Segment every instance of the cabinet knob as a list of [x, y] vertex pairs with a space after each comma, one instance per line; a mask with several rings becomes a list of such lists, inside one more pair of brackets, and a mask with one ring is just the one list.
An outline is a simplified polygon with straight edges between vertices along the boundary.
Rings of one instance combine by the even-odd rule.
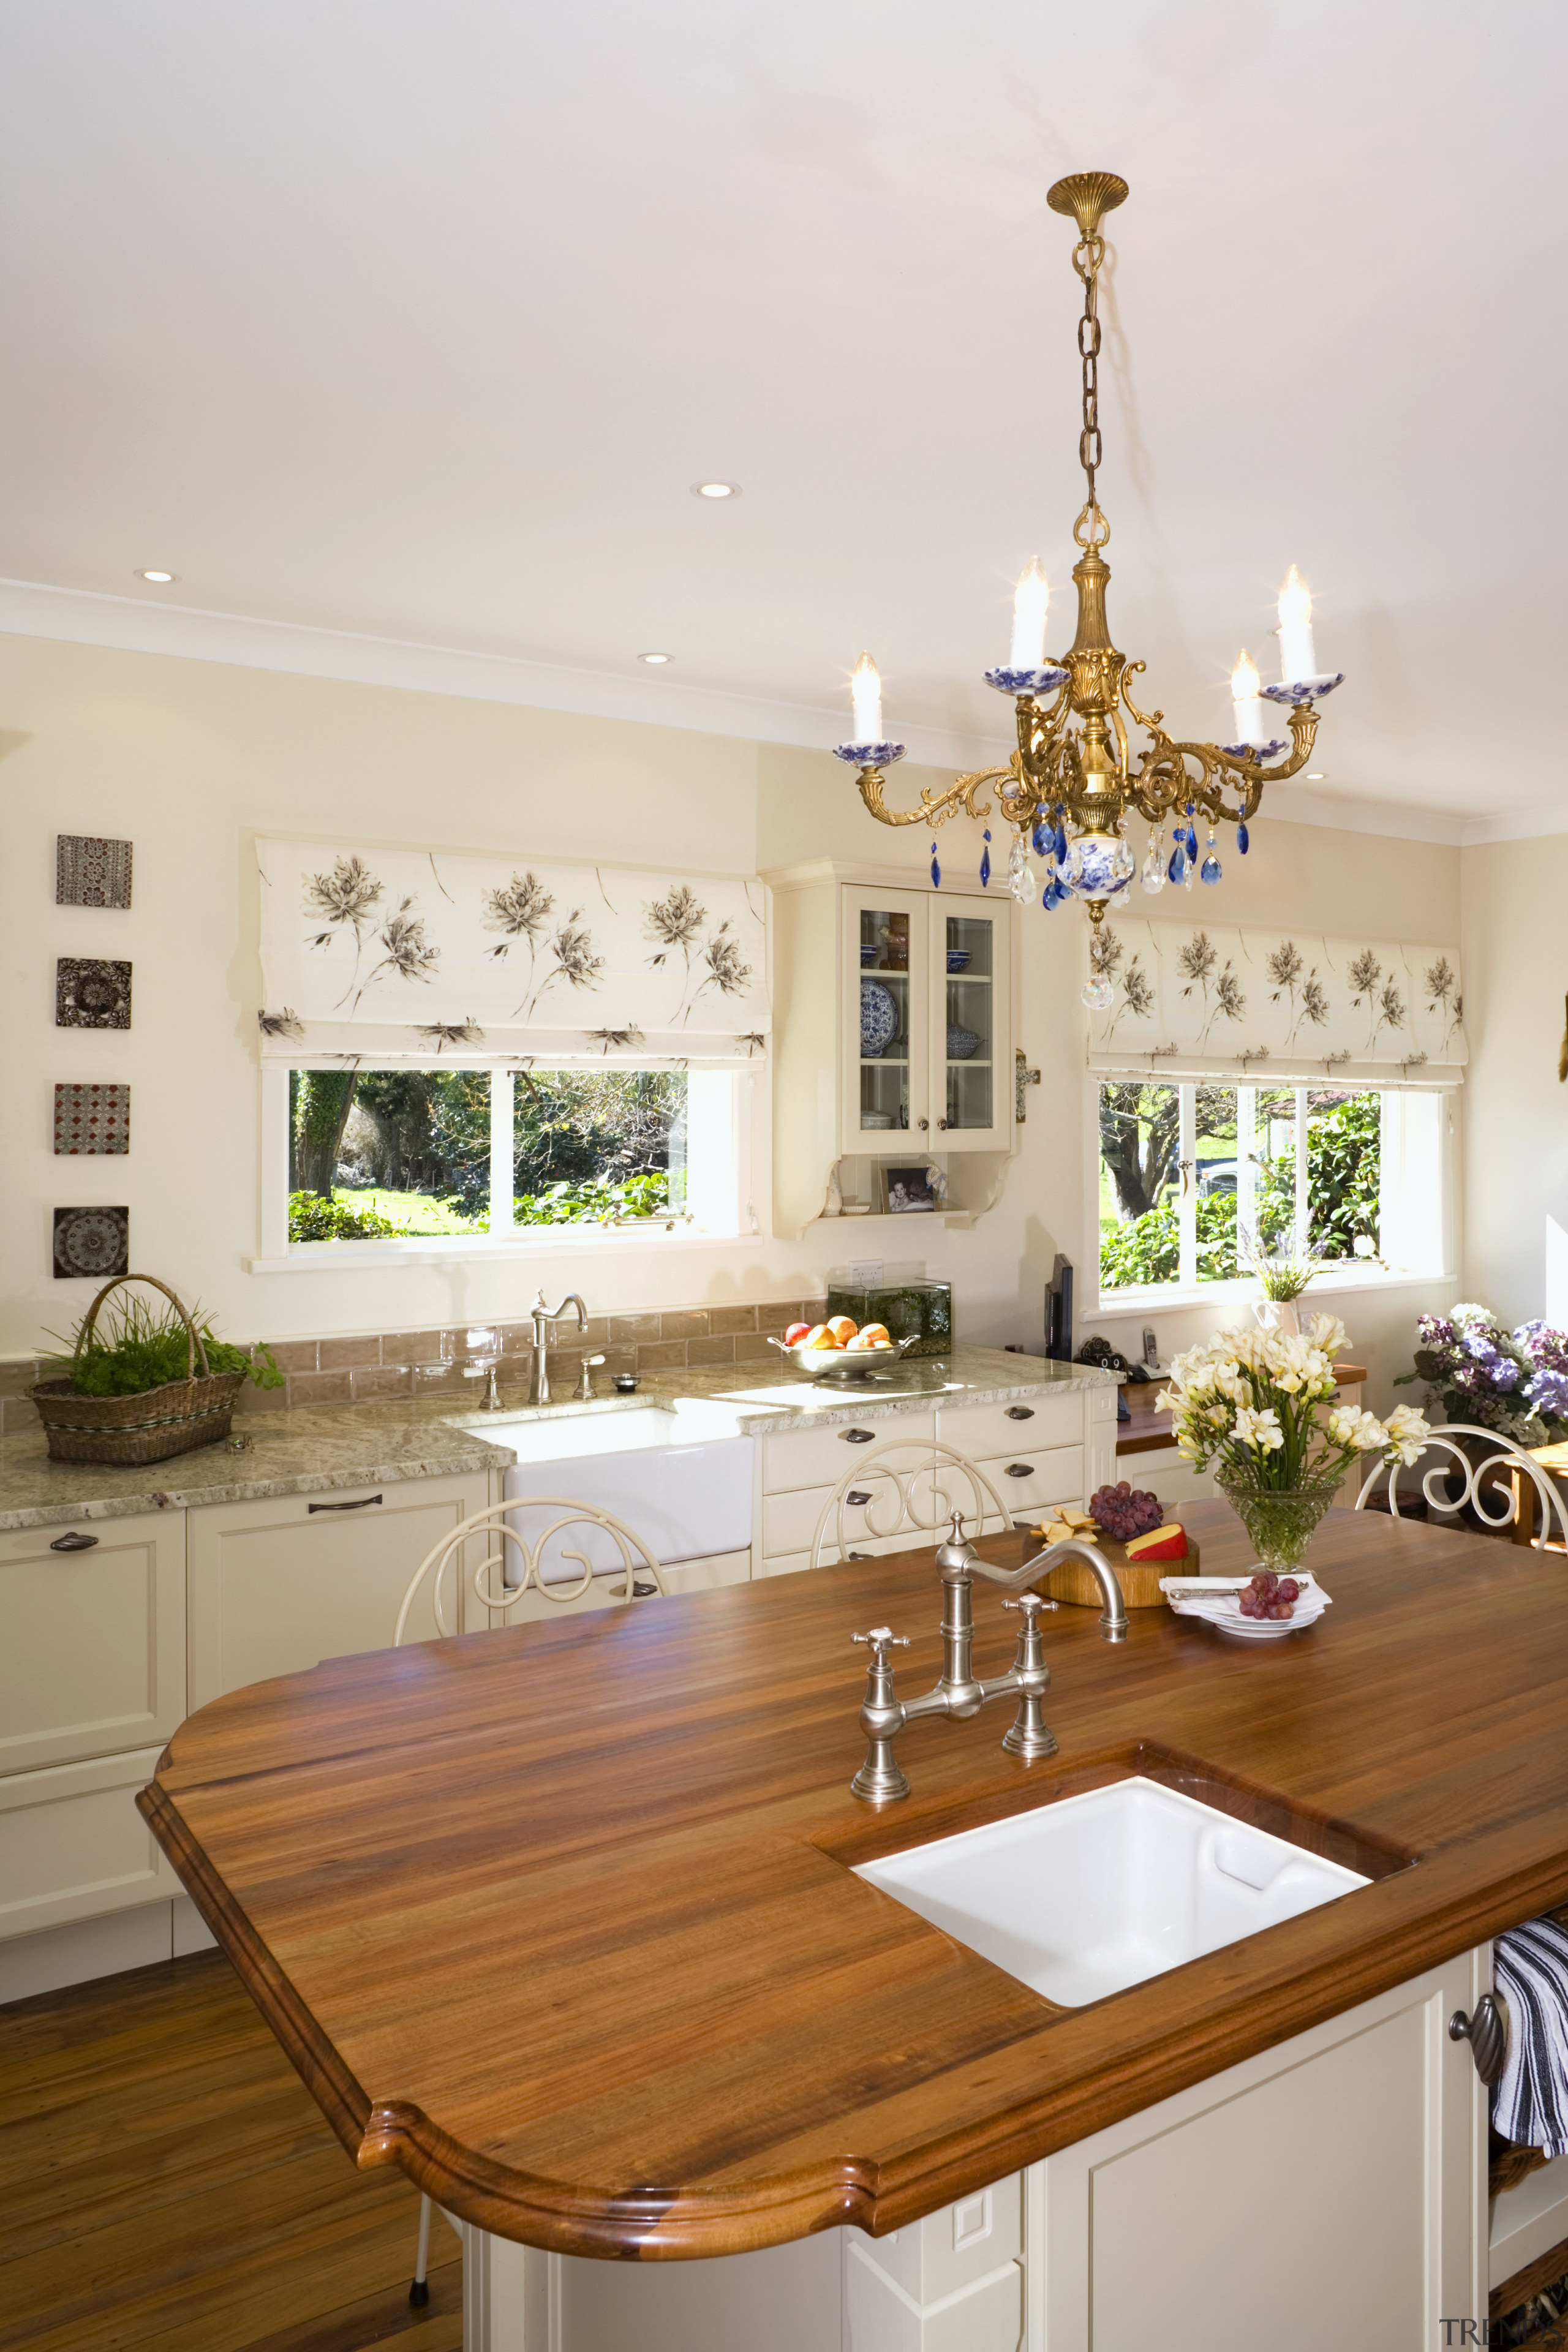
[[1479, 2078], [1489, 2088], [1495, 2084], [1501, 2074], [1506, 2055], [1507, 2033], [1504, 2011], [1489, 1992], [1480, 1998], [1471, 2017], [1460, 2009], [1450, 2017], [1447, 2031], [1451, 2040], [1468, 2040]]
[[100, 1539], [95, 1536], [74, 1530], [50, 1542], [49, 1549], [58, 1552], [72, 1553], [83, 1551], [96, 1547]]
[[939, 1130], [946, 1131], [949, 1124], [945, 1118], [937, 1120], [937, 1127]]
[[855, 1444], [862, 1444], [874, 1442], [875, 1432], [852, 1428], [840, 1433], [841, 1441]]
[[918, 1120], [917, 1124], [919, 1129], [923, 1131], [928, 1129], [929, 1122], [927, 1118], [922, 1117]]
[[1033, 1417], [1035, 1409], [1022, 1405], [1016, 1404], [1007, 1408], [1005, 1417], [1020, 1422]]

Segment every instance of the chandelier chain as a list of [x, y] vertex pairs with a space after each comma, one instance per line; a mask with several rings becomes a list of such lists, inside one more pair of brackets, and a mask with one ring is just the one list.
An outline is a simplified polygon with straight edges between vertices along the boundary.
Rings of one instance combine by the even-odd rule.
[[1096, 473], [1102, 460], [1102, 441], [1098, 418], [1098, 362], [1101, 346], [1101, 330], [1098, 316], [1098, 277], [1105, 254], [1105, 240], [1097, 234], [1080, 237], [1072, 260], [1084, 286], [1084, 310], [1079, 322], [1078, 341], [1082, 371], [1082, 420], [1079, 457], [1087, 479], [1088, 497], [1074, 530], [1074, 539], [1082, 546], [1101, 546], [1109, 537], [1109, 527], [1098, 505]]

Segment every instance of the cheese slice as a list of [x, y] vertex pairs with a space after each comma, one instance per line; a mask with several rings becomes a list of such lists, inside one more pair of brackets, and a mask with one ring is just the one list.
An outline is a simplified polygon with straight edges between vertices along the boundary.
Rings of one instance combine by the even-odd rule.
[[1165, 1524], [1145, 1534], [1130, 1539], [1124, 1546], [1125, 1556], [1129, 1560], [1157, 1561], [1184, 1559], [1187, 1556], [1188, 1543], [1184, 1528], [1177, 1522]]

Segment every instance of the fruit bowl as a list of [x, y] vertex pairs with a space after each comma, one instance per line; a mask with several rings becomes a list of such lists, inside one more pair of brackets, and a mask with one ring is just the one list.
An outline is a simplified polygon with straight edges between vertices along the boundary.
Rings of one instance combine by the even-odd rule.
[[795, 1370], [814, 1380], [846, 1382], [866, 1379], [876, 1371], [900, 1360], [915, 1341], [911, 1339], [887, 1342], [862, 1349], [786, 1346], [783, 1340], [770, 1338], [770, 1341]]

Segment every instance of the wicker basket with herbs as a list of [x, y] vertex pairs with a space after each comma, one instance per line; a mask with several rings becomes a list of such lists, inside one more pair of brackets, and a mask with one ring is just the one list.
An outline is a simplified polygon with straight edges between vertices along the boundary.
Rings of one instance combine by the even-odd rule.
[[[58, 1369], [29, 1391], [46, 1431], [51, 1460], [129, 1465], [152, 1464], [226, 1438], [236, 1401], [247, 1380], [263, 1390], [281, 1386], [283, 1376], [266, 1346], [250, 1354], [216, 1339], [209, 1324], [200, 1327], [172, 1288], [154, 1277], [129, 1275], [118, 1276], [98, 1293], [75, 1333], [69, 1354], [46, 1359]], [[99, 1314], [111, 1293], [137, 1282], [162, 1292], [171, 1306], [156, 1311], [139, 1299], [122, 1299], [100, 1333]]]

